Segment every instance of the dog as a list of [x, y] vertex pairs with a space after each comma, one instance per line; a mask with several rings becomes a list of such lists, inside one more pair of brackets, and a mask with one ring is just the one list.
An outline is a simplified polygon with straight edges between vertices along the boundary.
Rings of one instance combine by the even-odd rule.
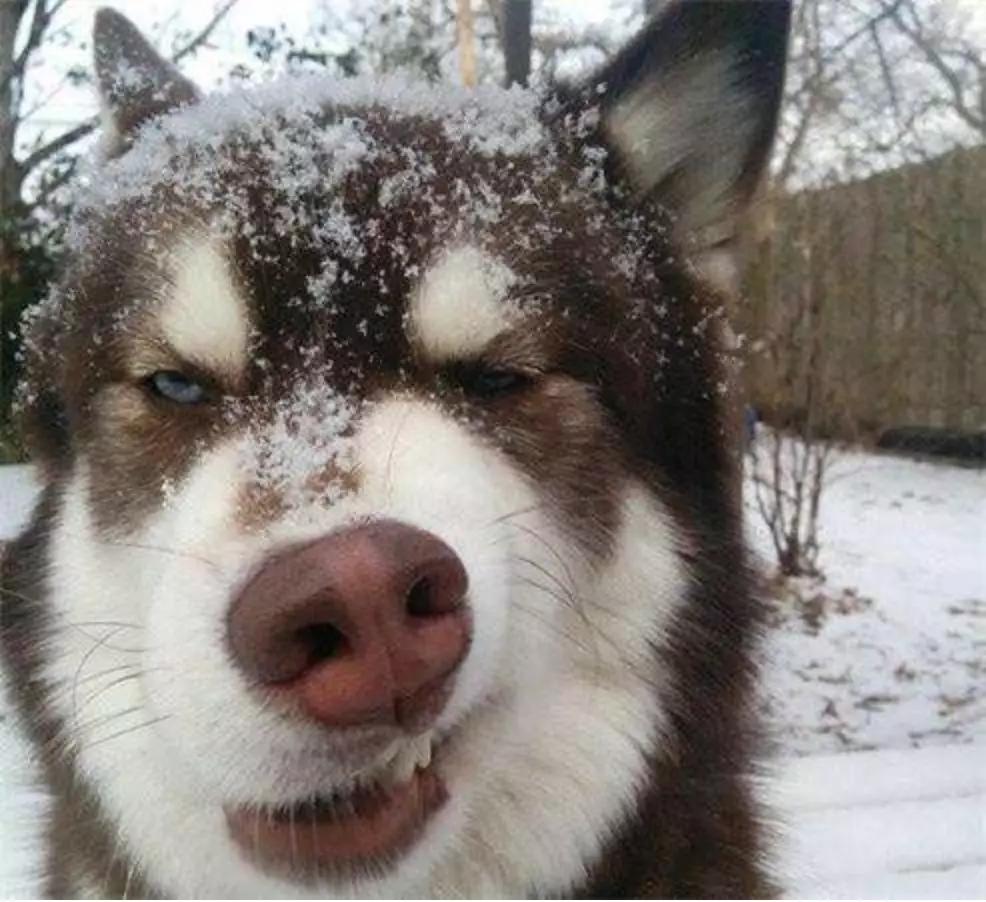
[[755, 780], [756, 727], [751, 711], [759, 618], [737, 497], [740, 438], [720, 280], [777, 130], [790, 3], [677, 0], [592, 79], [542, 92], [416, 84], [405, 79], [300, 76], [205, 97], [117, 12], [96, 13], [93, 53], [103, 112], [103, 143], [77, 189], [61, 279], [26, 324], [23, 424], [44, 488], [30, 526], [8, 547], [3, 569], [2, 656], [20, 720], [35, 746], [52, 803], [46, 826], [47, 892], [57, 897], [755, 897], [775, 892]]

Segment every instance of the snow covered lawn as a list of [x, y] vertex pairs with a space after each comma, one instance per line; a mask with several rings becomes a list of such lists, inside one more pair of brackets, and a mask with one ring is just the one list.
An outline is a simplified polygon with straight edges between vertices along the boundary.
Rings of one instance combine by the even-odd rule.
[[[773, 623], [767, 646], [764, 704], [774, 740], [784, 754], [799, 755], [855, 749], [902, 748], [970, 741], [977, 735], [986, 737], [986, 471], [938, 463], [919, 462], [890, 455], [844, 452], [836, 456], [822, 500], [820, 565], [825, 581], [797, 580], [776, 591], [771, 612]], [[748, 521], [753, 545], [769, 563], [773, 555], [766, 530], [751, 506]]]
[[769, 787], [774, 809], [782, 820], [779, 830], [781, 875], [789, 897], [837, 899], [897, 898], [902, 899], [980, 898], [986, 897], [986, 743], [908, 749], [890, 749], [795, 758], [779, 762], [776, 781]]
[[[772, 629], [766, 648], [764, 709], [779, 754], [765, 788], [779, 816], [780, 868], [789, 896], [834, 898], [982, 898], [986, 892], [986, 472], [860, 452], [839, 453], [822, 505], [822, 581], [802, 581], [779, 588], [771, 602]], [[30, 815], [40, 802], [25, 789], [23, 751], [7, 715], [0, 726], [0, 897], [31, 893]], [[20, 528], [36, 490], [28, 468], [0, 467], [0, 541]], [[751, 539], [768, 561], [770, 543], [751, 515]]]

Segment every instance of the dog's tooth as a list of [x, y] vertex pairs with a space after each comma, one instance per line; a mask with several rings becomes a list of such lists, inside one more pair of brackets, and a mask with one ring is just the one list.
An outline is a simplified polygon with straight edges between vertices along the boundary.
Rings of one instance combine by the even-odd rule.
[[401, 752], [394, 775], [397, 779], [398, 784], [405, 783], [414, 776], [414, 769], [418, 763], [418, 757], [417, 752], [413, 746], [409, 746]]
[[405, 783], [410, 780], [413, 775], [417, 762], [417, 751], [413, 744], [409, 744], [404, 747], [396, 758], [392, 767], [392, 772], [394, 783], [398, 785]]
[[401, 745], [393, 756], [379, 773], [377, 778], [384, 787], [388, 788], [405, 783], [411, 779], [416, 769], [422, 769], [430, 765], [432, 754], [432, 735], [429, 731]]
[[379, 760], [386, 763], [387, 766], [392, 763], [400, 753], [404, 747], [404, 743], [400, 740], [394, 740], [382, 755]]
[[419, 735], [414, 741], [413, 746], [415, 750], [416, 766], [421, 769], [427, 768], [431, 764], [432, 750], [432, 734], [430, 732]]
[[378, 759], [374, 765], [363, 772], [362, 776], [366, 786], [371, 787], [375, 784], [380, 784], [386, 787], [392, 785], [395, 766], [400, 756], [403, 746], [398, 740], [392, 744]]

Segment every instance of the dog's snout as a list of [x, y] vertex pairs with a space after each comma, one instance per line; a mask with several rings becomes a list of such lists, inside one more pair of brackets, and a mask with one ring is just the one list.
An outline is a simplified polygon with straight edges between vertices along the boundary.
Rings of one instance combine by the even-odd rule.
[[376, 521], [332, 534], [274, 557], [233, 601], [228, 620], [229, 639], [236, 664], [254, 680], [292, 694], [309, 716], [334, 727], [379, 722], [395, 722], [408, 729], [421, 729], [441, 712], [450, 689], [450, 677], [463, 658], [470, 639], [470, 617], [466, 603], [467, 575], [460, 558], [433, 534], [395, 521]]

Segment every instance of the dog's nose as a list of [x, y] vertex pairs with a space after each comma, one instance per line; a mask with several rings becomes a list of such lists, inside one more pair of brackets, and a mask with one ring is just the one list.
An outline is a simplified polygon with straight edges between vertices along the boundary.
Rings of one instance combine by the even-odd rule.
[[472, 626], [466, 601], [467, 575], [461, 560], [446, 544], [432, 534], [395, 521], [376, 521], [332, 534], [277, 555], [248, 583], [229, 610], [228, 637], [237, 665], [257, 682], [291, 693], [308, 715], [332, 727], [374, 723], [396, 723], [409, 730], [420, 730], [432, 722], [444, 707], [451, 685], [450, 677], [466, 654]]

